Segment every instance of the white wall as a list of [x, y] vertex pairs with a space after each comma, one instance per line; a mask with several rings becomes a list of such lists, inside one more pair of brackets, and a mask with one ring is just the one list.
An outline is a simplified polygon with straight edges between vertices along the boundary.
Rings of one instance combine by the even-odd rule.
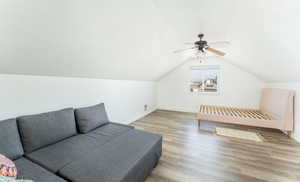
[[[191, 112], [197, 112], [201, 104], [206, 104], [221, 105], [246, 108], [244, 107], [258, 108], [259, 104], [261, 90], [264, 86], [265, 83], [261, 81], [254, 76], [226, 62], [226, 60], [219, 58], [210, 58], [201, 64], [196, 60], [191, 60], [169, 73], [159, 80], [158, 85], [158, 108], [161, 109]], [[198, 65], [220, 65], [220, 90], [219, 94], [206, 93], [191, 93], [189, 88], [191, 79], [190, 66], [200, 66]]]
[[[61, 109], [67, 107], [78, 107], [87, 106], [99, 103], [104, 102], [111, 120], [115, 122], [125, 123], [129, 123], [156, 109], [156, 82], [138, 81], [113, 80], [95, 79], [77, 78], [57, 77], [35, 76], [11, 75], [0, 75], [0, 102], [0, 119], [5, 119], [29, 114], [33, 114]], [[144, 104], [148, 104], [149, 108], [148, 111], [144, 111]]]
[[295, 124], [293, 136], [296, 140], [300, 142], [300, 97], [298, 97], [300, 94], [300, 82], [287, 82], [285, 83], [268, 83], [267, 86], [272, 88], [276, 88], [289, 89], [293, 90], [296, 92], [295, 101], [294, 110], [295, 114], [294, 118], [295, 120]]

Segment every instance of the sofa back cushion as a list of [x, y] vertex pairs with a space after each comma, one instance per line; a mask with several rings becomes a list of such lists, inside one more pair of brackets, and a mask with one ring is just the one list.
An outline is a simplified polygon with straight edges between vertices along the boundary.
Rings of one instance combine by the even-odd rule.
[[26, 153], [31, 152], [45, 146], [52, 144], [69, 137], [76, 135], [76, 126], [74, 114], [74, 110], [71, 108], [61, 110], [45, 113], [34, 115], [20, 117], [16, 120], [18, 120], [19, 128], [24, 149]]
[[0, 154], [2, 154], [11, 159], [12, 160], [14, 160], [22, 156], [24, 152], [23, 149], [20, 139], [20, 138], [16, 122], [16, 119], [10, 119], [8, 120], [0, 121]]
[[109, 121], [105, 108], [104, 104], [102, 103], [97, 105], [83, 108], [76, 109], [75, 112], [76, 120], [78, 128], [81, 134], [82, 133], [86, 133], [94, 129], [103, 125], [107, 124]]

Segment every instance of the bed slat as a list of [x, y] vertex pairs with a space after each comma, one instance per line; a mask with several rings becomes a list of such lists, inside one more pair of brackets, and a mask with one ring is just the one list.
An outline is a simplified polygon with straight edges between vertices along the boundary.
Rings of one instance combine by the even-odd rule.
[[227, 107], [221, 107], [206, 105], [201, 105], [200, 109], [200, 113], [203, 114], [209, 115], [228, 116], [235, 117], [248, 118], [255, 119], [268, 120], [272, 120], [274, 119], [270, 116], [262, 113], [258, 110], [243, 109]]

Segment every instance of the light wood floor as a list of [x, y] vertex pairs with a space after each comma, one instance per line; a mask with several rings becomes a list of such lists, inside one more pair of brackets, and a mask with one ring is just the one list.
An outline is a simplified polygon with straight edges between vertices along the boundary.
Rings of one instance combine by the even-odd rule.
[[[163, 154], [159, 163], [151, 175], [146, 182], [158, 182], [162, 181], [171, 182], [225, 182], [229, 181], [240, 182], [268, 181], [277, 182], [281, 182], [300, 181], [300, 144], [289, 138], [280, 132], [275, 130], [262, 129], [221, 124], [220, 126], [235, 127], [247, 130], [257, 131], [264, 137], [266, 141], [261, 143], [217, 136], [212, 132], [203, 131], [198, 129], [197, 123], [194, 114], [166, 111], [155, 111], [149, 115], [133, 123], [136, 128], [163, 135]], [[213, 131], [216, 125], [220, 125], [212, 122], [205, 122], [201, 125], [201, 129]]]

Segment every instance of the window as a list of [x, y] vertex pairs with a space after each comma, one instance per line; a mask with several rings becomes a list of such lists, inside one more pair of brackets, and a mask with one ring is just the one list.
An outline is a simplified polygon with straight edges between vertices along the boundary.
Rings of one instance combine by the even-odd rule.
[[193, 92], [214, 93], [217, 93], [219, 90], [219, 75], [220, 67], [218, 66], [194, 66], [196, 67], [191, 67], [192, 79], [191, 78], [190, 91]]

